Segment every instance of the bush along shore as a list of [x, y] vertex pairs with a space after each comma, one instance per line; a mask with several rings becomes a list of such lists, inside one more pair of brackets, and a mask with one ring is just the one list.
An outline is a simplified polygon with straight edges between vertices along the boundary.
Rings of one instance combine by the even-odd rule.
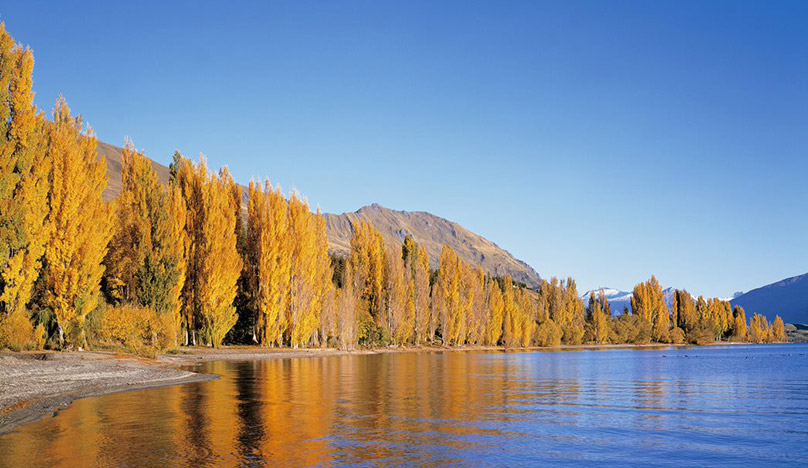
[[33, 51], [16, 43], [0, 23], [0, 227], [0, 334], [0, 348], [65, 350], [114, 349], [150, 357], [186, 345], [253, 344], [269, 348], [341, 348], [439, 345], [520, 347], [620, 343], [705, 343], [730, 340], [759, 343], [785, 340], [784, 324], [778, 316], [771, 324], [757, 313], [748, 321], [744, 310], [717, 299], [694, 298], [685, 291], [676, 291], [672, 309], [664, 302], [661, 287], [654, 277], [635, 286], [631, 310], [614, 317], [605, 296], [591, 296], [586, 303], [579, 298], [575, 281], [550, 279], [532, 290], [506, 276], [496, 277], [460, 260], [452, 249], [444, 245], [437, 268], [431, 270], [425, 247], [408, 235], [401, 244], [387, 244], [376, 228], [364, 222], [355, 222], [347, 258], [329, 256], [324, 217], [297, 193], [286, 194], [268, 182], [251, 182], [245, 195], [225, 168], [211, 172], [202, 157], [196, 164], [176, 152], [167, 184], [161, 184], [148, 158], [127, 141], [122, 160], [122, 189], [118, 199], [106, 203], [101, 194], [107, 184], [106, 162], [98, 154], [94, 132], [59, 97], [49, 120], [32, 102]]

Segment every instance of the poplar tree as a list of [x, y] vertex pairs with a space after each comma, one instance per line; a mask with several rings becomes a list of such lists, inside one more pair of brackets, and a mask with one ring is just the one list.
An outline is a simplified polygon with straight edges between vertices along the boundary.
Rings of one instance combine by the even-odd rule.
[[167, 314], [171, 317], [172, 335], [176, 335], [181, 325], [181, 309], [180, 294], [185, 282], [186, 256], [188, 239], [185, 231], [186, 211], [179, 189], [174, 186], [162, 187], [150, 162], [142, 153], [135, 151], [131, 142], [126, 143], [122, 156], [122, 184], [121, 193], [114, 204], [115, 229], [105, 261], [106, 269], [105, 280], [107, 292], [114, 301], [136, 302], [151, 309], [159, 316]]
[[184, 229], [187, 242], [184, 253], [185, 261], [185, 281], [182, 287], [180, 298], [180, 313], [185, 345], [196, 345], [196, 331], [200, 322], [198, 294], [199, 287], [199, 256], [196, 252], [202, 241], [200, 227], [200, 222], [202, 218], [202, 179], [191, 161], [183, 157], [179, 152], [175, 152], [169, 175], [169, 184], [180, 200], [179, 204], [184, 207], [185, 215]]
[[242, 268], [242, 261], [237, 249], [236, 216], [237, 210], [234, 204], [234, 200], [227, 188], [231, 182], [227, 171], [221, 171], [218, 177], [208, 172], [203, 159], [197, 169], [202, 180], [202, 206], [200, 211], [203, 215], [198, 224], [202, 243], [196, 247], [197, 263], [197, 296], [199, 303], [199, 314], [202, 319], [201, 330], [206, 342], [215, 347], [221, 345], [223, 339], [237, 321], [237, 314], [233, 304], [237, 291], [237, 284]]
[[387, 245], [385, 251], [385, 261], [384, 326], [388, 332], [394, 344], [401, 345], [410, 342], [414, 328], [414, 301], [412, 297], [413, 291], [405, 267], [401, 252], [397, 246]]
[[315, 221], [305, 200], [301, 200], [297, 194], [293, 193], [289, 200], [289, 242], [291, 258], [290, 273], [290, 286], [289, 311], [287, 316], [289, 343], [295, 347], [305, 345], [311, 341], [319, 324], [322, 301], [320, 286], [323, 279], [316, 254], [318, 248]]
[[515, 300], [514, 295], [514, 288], [511, 275], [506, 275], [503, 279], [502, 285], [503, 293], [503, 330], [502, 341], [507, 346], [517, 346], [521, 339], [521, 333], [518, 314], [518, 305]]
[[468, 291], [467, 322], [466, 342], [472, 344], [482, 344], [485, 340], [488, 318], [486, 301], [485, 275], [483, 271], [480, 267], [469, 267], [466, 271], [466, 276], [465, 281], [468, 285], [467, 290]]
[[326, 220], [318, 207], [313, 219], [314, 235], [314, 249], [315, 293], [316, 308], [319, 314], [318, 320], [320, 324], [320, 339], [323, 343], [327, 342], [328, 337], [336, 332], [336, 294], [332, 280], [334, 273], [331, 266], [331, 262], [328, 252], [328, 241]]
[[670, 342], [670, 318], [668, 308], [663, 295], [662, 288], [656, 278], [653, 275], [649, 281], [637, 284], [634, 288], [631, 303], [633, 314], [637, 315], [643, 321], [651, 325], [651, 339], [658, 342]]
[[365, 221], [361, 220], [353, 224], [353, 235], [351, 241], [351, 253], [348, 261], [352, 268], [352, 273], [360, 298], [357, 305], [358, 338], [360, 342], [373, 343], [383, 339], [382, 312], [384, 285], [384, 258], [385, 244], [382, 236], [375, 228]]
[[463, 306], [461, 300], [461, 278], [462, 274], [460, 260], [455, 251], [449, 245], [444, 245], [441, 253], [439, 269], [435, 285], [436, 289], [436, 302], [440, 325], [442, 341], [444, 345], [458, 344], [460, 335]]
[[770, 332], [768, 323], [765, 317], [759, 314], [754, 313], [747, 332], [748, 336], [747, 338], [749, 342], [756, 343], [765, 343], [770, 341]]
[[255, 322], [256, 326], [257, 341], [264, 346], [278, 346], [282, 344], [283, 334], [287, 326], [286, 313], [289, 295], [291, 263], [290, 244], [288, 237], [288, 209], [286, 201], [281, 194], [280, 187], [273, 189], [269, 181], [265, 181], [263, 188], [251, 181], [249, 188], [247, 251], [249, 274], [250, 296], [253, 302], [253, 309], [257, 315]]
[[744, 309], [741, 306], [737, 305], [734, 307], [733, 320], [733, 328], [732, 333], [734, 340], [739, 341], [745, 341], [747, 338], [747, 324], [746, 317]]
[[339, 291], [337, 297], [338, 303], [337, 326], [340, 345], [341, 349], [349, 349], [354, 347], [358, 341], [358, 326], [356, 314], [361, 298], [361, 290], [359, 284], [353, 271], [353, 265], [347, 261], [342, 277], [342, 287]]
[[497, 281], [491, 280], [488, 283], [487, 299], [488, 305], [488, 320], [486, 328], [486, 333], [485, 344], [492, 346], [498, 345], [503, 332], [504, 302], [502, 292]]
[[0, 227], [0, 318], [0, 346], [7, 345], [17, 348], [28, 346], [43, 339], [44, 327], [34, 332], [26, 308], [42, 266], [42, 258], [49, 233], [46, 217], [48, 213], [48, 180], [50, 161], [45, 152], [44, 119], [33, 103], [32, 81], [33, 57], [31, 50], [16, 44], [11, 36], [6, 32], [4, 23], [0, 23]]
[[586, 315], [586, 332], [587, 340], [599, 344], [607, 343], [610, 335], [609, 322], [609, 316], [604, 312], [603, 307], [604, 299], [608, 308], [608, 303], [602, 290], [599, 293], [600, 297], [596, 296], [593, 290], [590, 294]]
[[517, 290], [520, 315], [519, 317], [520, 333], [520, 337], [519, 346], [524, 347], [529, 346], [534, 334], [535, 320], [534, 306], [526, 288], [520, 286]]
[[60, 329], [60, 339], [66, 338], [68, 345], [79, 345], [86, 344], [84, 325], [87, 315], [98, 306], [101, 280], [104, 270], [103, 262], [112, 233], [110, 211], [102, 198], [102, 192], [107, 185], [106, 162], [96, 154], [96, 137], [88, 127], [86, 131], [80, 117], [72, 117], [64, 98], [60, 97], [53, 112], [53, 123], [48, 133], [48, 152], [53, 161], [50, 179], [51, 187], [48, 220], [51, 236], [45, 251], [46, 265], [44, 271], [47, 301], [55, 315]]
[[435, 338], [429, 335], [430, 314], [431, 314], [430, 306], [429, 261], [427, 252], [425, 247], [416, 243], [411, 236], [406, 236], [402, 249], [405, 265], [410, 277], [412, 303], [414, 310], [414, 336], [415, 344], [419, 344], [425, 341], [431, 341]]
[[558, 286], [556, 281], [551, 282], [551, 286], [556, 285], [552, 294], [553, 302], [551, 318], [558, 326], [562, 332], [562, 341], [566, 344], [581, 344], [584, 335], [585, 309], [582, 300], [578, 297], [577, 286], [573, 278], [569, 278], [562, 284]]
[[777, 315], [771, 327], [771, 340], [775, 342], [786, 342], [786, 335], [784, 323], [779, 315]]

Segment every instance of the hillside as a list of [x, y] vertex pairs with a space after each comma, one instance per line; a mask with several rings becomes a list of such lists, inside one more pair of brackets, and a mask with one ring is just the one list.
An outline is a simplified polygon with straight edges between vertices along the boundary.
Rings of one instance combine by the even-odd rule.
[[[426, 212], [394, 211], [375, 204], [363, 208], [353, 213], [345, 213], [340, 215], [326, 214], [330, 252], [342, 255], [348, 255], [353, 221], [363, 219], [369, 222], [380, 231], [387, 241], [401, 243], [407, 234], [426, 246], [432, 268], [437, 268], [442, 247], [446, 243], [457, 252], [461, 259], [471, 264], [480, 266], [486, 272], [495, 275], [510, 274], [515, 280], [536, 288], [541, 279], [538, 273], [525, 263], [517, 259], [491, 241], [469, 231], [457, 224]], [[105, 200], [111, 200], [120, 194], [122, 149], [99, 141], [98, 146], [99, 153], [106, 157], [108, 170], [109, 182], [103, 194]], [[168, 181], [169, 171], [168, 167], [152, 161], [154, 167], [160, 180], [165, 183]]]
[[472, 232], [453, 222], [426, 212], [397, 211], [375, 204], [361, 208], [355, 212], [338, 215], [325, 214], [331, 251], [335, 253], [344, 255], [348, 253], [353, 223], [361, 219], [369, 222], [380, 231], [388, 242], [402, 243], [406, 235], [410, 235], [418, 242], [426, 247], [432, 269], [437, 267], [442, 247], [445, 244], [453, 248], [462, 260], [474, 265], [478, 265], [488, 273], [499, 276], [509, 274], [516, 280], [535, 288], [541, 281], [540, 275], [528, 265], [517, 259], [494, 243]]
[[808, 324], [808, 273], [802, 275], [789, 278], [752, 290], [735, 298], [731, 302], [732, 306], [739, 305], [745, 309], [747, 317], [751, 317], [752, 313], [759, 313], [766, 316], [771, 320], [779, 314], [785, 323]]
[[[105, 143], [99, 141], [97, 147], [98, 153], [106, 158], [107, 166], [108, 184], [102, 195], [105, 200], [109, 201], [117, 197], [121, 190], [122, 152], [121, 148]], [[152, 166], [155, 170], [160, 181], [164, 183], [168, 183], [169, 173], [169, 168], [152, 160]]]

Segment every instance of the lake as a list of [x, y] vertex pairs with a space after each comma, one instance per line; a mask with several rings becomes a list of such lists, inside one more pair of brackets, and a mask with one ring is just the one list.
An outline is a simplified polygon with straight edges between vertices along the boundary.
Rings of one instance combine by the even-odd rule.
[[0, 437], [0, 467], [189, 467], [334, 466], [606, 466], [719, 467], [808, 466], [808, 344], [676, 348], [509, 352], [415, 352], [256, 361], [206, 363], [201, 370], [221, 375], [218, 380], [82, 399], [51, 416]]

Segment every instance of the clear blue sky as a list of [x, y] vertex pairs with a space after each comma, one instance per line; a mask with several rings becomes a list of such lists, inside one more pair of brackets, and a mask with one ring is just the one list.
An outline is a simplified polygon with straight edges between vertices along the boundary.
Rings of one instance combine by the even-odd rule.
[[663, 284], [688, 288], [691, 292], [722, 296], [808, 271], [808, 1], [640, 1], [340, 2], [3, 2], [0, 13], [14, 37], [35, 49], [37, 103], [49, 109], [59, 93], [94, 126], [101, 140], [120, 145], [127, 135], [152, 158], [167, 164], [175, 148], [192, 157], [205, 152], [212, 167], [227, 164], [238, 181], [266, 176], [286, 189], [296, 188], [328, 212], [353, 211], [373, 201], [395, 209], [428, 211], [453, 220], [499, 244], [546, 276], [575, 276], [581, 290], [601, 285], [625, 289], [655, 273]]

